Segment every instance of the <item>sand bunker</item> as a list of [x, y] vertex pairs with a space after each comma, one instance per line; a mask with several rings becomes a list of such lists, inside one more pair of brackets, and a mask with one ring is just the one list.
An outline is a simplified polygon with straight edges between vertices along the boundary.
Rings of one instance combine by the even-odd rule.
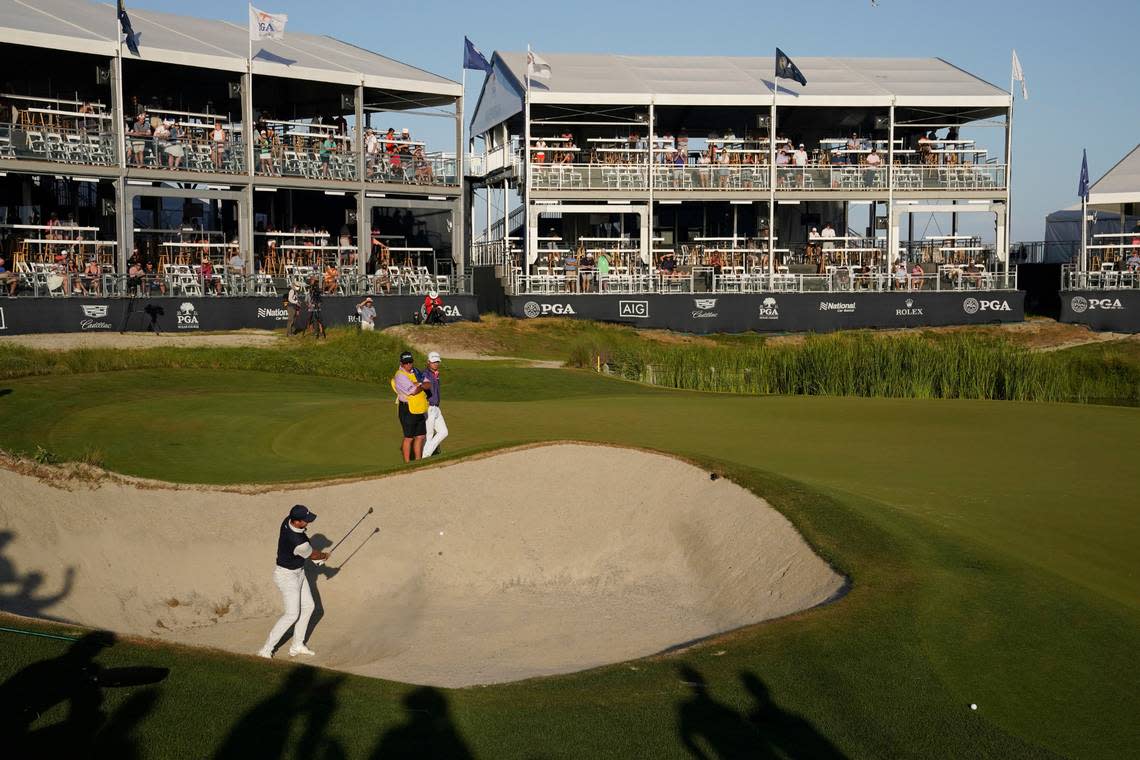
[[439, 686], [484, 684], [573, 671], [659, 652], [672, 646], [816, 605], [836, 595], [844, 580], [814, 554], [787, 520], [747, 490], [672, 458], [621, 448], [554, 444], [381, 479], [249, 494], [216, 490], [147, 488], [119, 482], [61, 490], [31, 476], [0, 471], [0, 529], [11, 533], [0, 552], [7, 563], [0, 605], [12, 612], [62, 619], [123, 632], [253, 654], [279, 612], [279, 595], [271, 580], [279, 522], [291, 504], [304, 502], [319, 515], [309, 535], [337, 540], [370, 505], [376, 510], [335, 554], [315, 580], [320, 603], [308, 644], [319, 654], [306, 662], [371, 676]]

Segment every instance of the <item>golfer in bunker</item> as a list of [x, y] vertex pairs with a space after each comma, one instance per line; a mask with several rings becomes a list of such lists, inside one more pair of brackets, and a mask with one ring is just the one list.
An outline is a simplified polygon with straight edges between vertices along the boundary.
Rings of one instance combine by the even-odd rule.
[[284, 612], [272, 628], [264, 645], [258, 653], [260, 657], [271, 658], [275, 647], [289, 628], [293, 626], [292, 644], [289, 649], [289, 656], [316, 654], [304, 645], [310, 619], [315, 607], [312, 593], [304, 573], [304, 561], [323, 562], [329, 554], [312, 549], [305, 528], [317, 517], [303, 505], [294, 505], [280, 526], [274, 580], [283, 595]]

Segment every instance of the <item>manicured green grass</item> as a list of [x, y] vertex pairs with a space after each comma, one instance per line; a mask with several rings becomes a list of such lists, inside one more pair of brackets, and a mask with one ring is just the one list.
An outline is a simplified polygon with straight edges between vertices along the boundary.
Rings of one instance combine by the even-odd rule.
[[[629, 444], [678, 453], [717, 469], [769, 499], [854, 583], [848, 596], [835, 604], [737, 633], [686, 653], [511, 685], [443, 692], [454, 727], [478, 757], [682, 757], [682, 735], [699, 728], [723, 749], [743, 741], [817, 747], [825, 740], [851, 757], [1124, 757], [1138, 745], [1140, 590], [1137, 578], [1140, 410], [1086, 405], [888, 399], [719, 396], [654, 389], [579, 371], [449, 362], [444, 393], [450, 429], [447, 457], [516, 442], [567, 438]], [[0, 446], [26, 452], [41, 446], [64, 459], [101, 458], [111, 469], [170, 480], [205, 482], [273, 481], [398, 470], [387, 356], [367, 382], [305, 374], [206, 369], [140, 370], [7, 379], [0, 401]], [[211, 653], [129, 643], [108, 651], [107, 662], [165, 664], [173, 671], [136, 735], [146, 757], [198, 757], [212, 754], [248, 712], [276, 693], [293, 668]], [[329, 685], [285, 740], [296, 748], [306, 725], [352, 757], [365, 757], [393, 728], [422, 725], [400, 703], [411, 687], [323, 672], [316, 679]], [[0, 677], [59, 648], [56, 643], [5, 636]], [[280, 716], [305, 705], [265, 706], [255, 744], [285, 729]], [[742, 719], [757, 709], [754, 680], [761, 680], [779, 709], [753, 729]], [[708, 681], [710, 700], [696, 700], [677, 670], [684, 663]], [[120, 704], [127, 692], [111, 690], [107, 708]]]

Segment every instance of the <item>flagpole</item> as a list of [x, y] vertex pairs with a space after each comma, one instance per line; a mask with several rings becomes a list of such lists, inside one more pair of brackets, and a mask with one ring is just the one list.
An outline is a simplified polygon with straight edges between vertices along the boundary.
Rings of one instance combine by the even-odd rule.
[[[530, 98], [531, 63], [532, 53], [531, 47], [528, 42], [526, 60], [524, 70], [525, 79], [524, 140], [524, 159], [523, 164], [525, 175], [524, 187], [525, 193], [522, 200], [524, 209], [523, 272], [529, 276], [530, 257], [530, 235], [529, 210], [531, 171], [530, 131], [531, 127]], [[509, 236], [508, 225], [504, 224], [504, 240]]]
[[778, 54], [774, 58], [772, 98], [770, 107], [768, 137], [769, 143], [769, 203], [768, 226], [768, 264], [769, 286], [770, 288], [775, 270], [774, 260], [775, 256], [775, 220], [774, 216], [775, 204], [775, 192], [777, 175], [775, 163], [776, 117], [776, 93], [778, 89], [778, 79], [776, 74], [778, 66]]
[[[1011, 58], [1010, 103], [1007, 118], [1006, 136], [1005, 173], [1006, 202], [1005, 217], [1005, 235], [1004, 272], [1005, 286], [1009, 287], [1009, 273], [1012, 230], [1012, 188], [1011, 184], [1012, 174], [1012, 134], [1015, 98], [1014, 91], [1014, 75], [1013, 62]], [[1016, 55], [1015, 51], [1012, 55]]]
[[[121, 274], [126, 274], [126, 263], [130, 252], [127, 247], [133, 248], [133, 204], [127, 204], [125, 176], [127, 143], [125, 139], [125, 105], [123, 101], [123, 68], [122, 53], [123, 37], [116, 5], [115, 24], [116, 53], [114, 63], [112, 100], [114, 124], [111, 132], [117, 142], [118, 174], [116, 181], [116, 230], [117, 252], [116, 257], [117, 271]], [[127, 243], [128, 229], [132, 239]], [[126, 223], [126, 219], [132, 219], [131, 225]]]

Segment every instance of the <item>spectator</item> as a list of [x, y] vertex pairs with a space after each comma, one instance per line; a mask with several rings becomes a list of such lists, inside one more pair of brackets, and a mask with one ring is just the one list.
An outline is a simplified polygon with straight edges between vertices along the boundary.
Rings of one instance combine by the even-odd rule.
[[830, 252], [834, 250], [834, 244], [832, 241], [836, 236], [835, 230], [830, 222], [824, 226], [824, 228], [820, 234], [820, 238], [823, 240], [822, 247], [823, 253], [825, 258], [830, 256]]
[[18, 276], [13, 272], [6, 268], [6, 262], [4, 258], [0, 256], [0, 287], [7, 286], [9, 297], [15, 297], [18, 285]]
[[402, 427], [403, 437], [401, 449], [405, 463], [422, 458], [424, 442], [426, 435], [426, 418], [429, 407], [429, 402], [426, 392], [431, 386], [430, 382], [422, 379], [416, 372], [413, 365], [413, 355], [406, 351], [400, 354], [400, 365], [390, 384], [397, 395], [398, 417]]
[[375, 325], [376, 310], [373, 306], [373, 301], [371, 297], [366, 297], [363, 301], [356, 305], [356, 311], [360, 319], [360, 329], [363, 331], [374, 331]]
[[98, 294], [100, 290], [100, 283], [102, 272], [100, 266], [95, 258], [90, 258], [86, 263], [83, 270], [76, 281], [78, 290], [83, 294], [87, 294], [91, 293]]
[[303, 285], [295, 281], [291, 282], [285, 301], [285, 306], [288, 314], [286, 330], [286, 335], [291, 337], [294, 333], [295, 326], [299, 321]]
[[319, 339], [327, 337], [322, 317], [322, 293], [318, 278], [314, 274], [310, 279], [308, 285], [308, 318], [304, 330], [307, 333], [311, 325], [315, 335]]
[[153, 261], [148, 261], [143, 272], [144, 278], [144, 284], [148, 293], [152, 294], [156, 293], [160, 294], [165, 294], [165, 284], [158, 276]]
[[427, 367], [423, 373], [423, 380], [430, 385], [427, 390], [429, 406], [425, 422], [425, 442], [422, 454], [425, 459], [439, 452], [439, 446], [448, 435], [448, 430], [440, 406], [440, 366], [441, 358], [439, 353], [432, 351], [427, 358], [428, 362]]
[[895, 276], [895, 286], [896, 290], [903, 290], [907, 289], [908, 279], [908, 274], [905, 262], [901, 258], [897, 260], [894, 272]]
[[137, 115], [128, 132], [131, 153], [133, 164], [140, 167], [145, 164], [145, 153], [146, 143], [151, 134], [146, 112], [142, 111]]
[[572, 249], [567, 249], [563, 256], [562, 262], [564, 270], [566, 284], [569, 292], [577, 292], [579, 288], [579, 269], [578, 256], [576, 251]]
[[204, 290], [208, 291], [213, 290], [217, 295], [221, 295], [221, 281], [215, 273], [212, 263], [206, 254], [202, 258], [199, 271]]
[[424, 184], [431, 184], [433, 181], [433, 170], [430, 163], [427, 159], [421, 146], [416, 146], [413, 155], [413, 164], [415, 168], [415, 175], [417, 183]]
[[319, 152], [319, 158], [321, 166], [322, 177], [331, 178], [331, 155], [336, 151], [336, 143], [332, 135], [326, 135], [320, 143]]
[[262, 130], [258, 135], [259, 161], [260, 170], [263, 175], [270, 176], [274, 174], [272, 163], [272, 150], [270, 141], [266, 131]]
[[222, 170], [227, 137], [220, 121], [215, 121], [214, 127], [210, 135], [213, 162], [215, 171], [220, 171]]
[[804, 144], [800, 143], [794, 152], [793, 157], [793, 164], [797, 167], [806, 167], [808, 160], [808, 156]]
[[337, 290], [339, 282], [339, 272], [335, 264], [331, 262], [326, 267], [323, 277], [323, 289], [325, 294], [335, 294]]
[[244, 272], [244, 260], [239, 250], [235, 249], [228, 261], [228, 265], [231, 271], [231, 274], [241, 276]]
[[925, 283], [925, 273], [920, 263], [916, 261], [911, 270], [911, 287], [915, 290], [921, 290]]
[[184, 148], [182, 144], [182, 130], [175, 122], [168, 128], [167, 149], [166, 147], [168, 169], [173, 170], [178, 170], [184, 155]]
[[127, 287], [130, 294], [140, 294], [143, 285], [144, 269], [136, 258], [133, 260], [128, 269]]
[[432, 290], [426, 295], [422, 309], [422, 317], [425, 324], [444, 324], [445, 320], [445, 311], [443, 307], [443, 303], [437, 291]]

